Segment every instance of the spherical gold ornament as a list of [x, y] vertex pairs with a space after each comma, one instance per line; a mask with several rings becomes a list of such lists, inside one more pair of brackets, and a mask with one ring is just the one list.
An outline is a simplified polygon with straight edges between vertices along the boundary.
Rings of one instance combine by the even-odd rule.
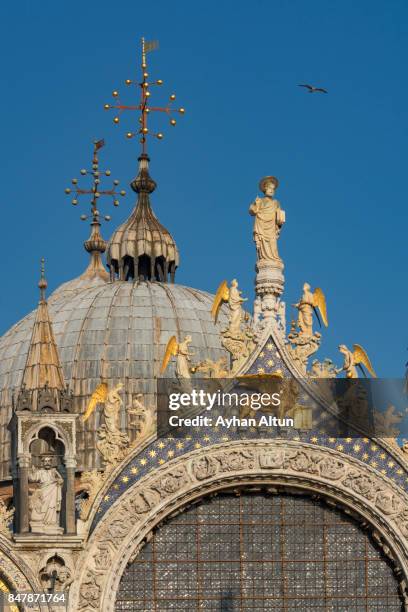
[[163, 138], [163, 134], [162, 133], [158, 133], [157, 136], [158, 139], [162, 139]]
[[170, 100], [174, 101], [176, 99], [176, 95], [175, 94], [171, 94], [170, 96]]
[[147, 134], [149, 130], [147, 129], [149, 128], [142, 128], [142, 130], [141, 130], [143, 134]]
[[112, 96], [114, 97], [118, 97], [118, 90], [117, 92], [116, 90], [112, 92]]
[[79, 181], [75, 178], [73, 179], [72, 180], [72, 184], [76, 185], [78, 182]]
[[150, 109], [147, 107], [146, 106], [145, 111], [147, 114], [150, 113]]
[[119, 202], [118, 200], [114, 200], [113, 204], [114, 204], [115, 207], [118, 207], [119, 206]]
[[127, 139], [128, 138], [129, 139], [133, 137], [133, 133], [129, 132], [126, 134]]
[[110, 176], [111, 172], [109, 169], [105, 171], [105, 175], [108, 176]]
[[146, 72], [144, 72], [143, 75], [144, 78], [148, 78], [148, 73]]
[[146, 97], [149, 97], [151, 95], [149, 91], [146, 91], [145, 94]]
[[104, 107], [105, 110], [108, 110], [112, 107], [108, 104], [105, 104]]
[[113, 183], [116, 187], [119, 183], [119, 180], [117, 179], [116, 178], [113, 182]]
[[178, 111], [180, 114], [184, 114], [185, 113], [185, 109], [183, 108], [179, 108]]
[[71, 193], [71, 189], [70, 188], [66, 188], [65, 191], [66, 194], [70, 194]]
[[85, 175], [87, 174], [87, 170], [85, 169], [81, 169], [80, 171], [81, 175]]
[[171, 125], [174, 126], [176, 125], [176, 121], [175, 119], [171, 119], [170, 122]]
[[129, 85], [133, 82], [129, 79], [126, 79], [125, 82], [126, 85]]
[[95, 198], [99, 198], [100, 197], [100, 193], [96, 191], [94, 194]]
[[77, 199], [73, 199], [72, 201], [72, 205], [76, 206], [78, 204], [78, 200]]
[[120, 120], [119, 117], [115, 116], [117, 117], [114, 117], [113, 122], [116, 124], [118, 124]]
[[121, 196], [125, 196], [126, 194], [127, 193], [123, 190], [121, 190], [120, 193]]
[[157, 85], [161, 85], [163, 84], [163, 80], [162, 79], [158, 79], [156, 82]]

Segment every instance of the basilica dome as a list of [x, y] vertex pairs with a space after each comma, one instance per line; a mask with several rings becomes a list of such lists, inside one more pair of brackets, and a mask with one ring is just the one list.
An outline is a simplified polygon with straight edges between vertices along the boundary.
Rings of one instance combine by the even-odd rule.
[[[131, 184], [138, 196], [136, 207], [125, 224], [130, 230], [123, 233], [123, 226], [114, 232], [108, 247], [107, 258], [110, 274], [103, 265], [101, 257], [107, 246], [101, 236], [99, 217], [94, 213], [91, 225], [91, 235], [84, 245], [90, 256], [89, 266], [81, 276], [63, 284], [48, 298], [48, 311], [60, 364], [68, 391], [73, 394], [73, 411], [84, 415], [91, 395], [102, 380], [110, 386], [123, 383], [123, 401], [121, 425], [132, 441], [137, 435], [136, 427], [128, 422], [126, 411], [136, 394], [142, 393], [146, 407], [156, 407], [156, 387], [167, 343], [173, 335], [180, 343], [187, 335], [191, 336], [192, 361], [196, 363], [209, 359], [216, 361], [229, 354], [221, 347], [220, 332], [226, 325], [226, 315], [221, 311], [217, 324], [212, 320], [211, 309], [214, 297], [209, 293], [173, 283], [179, 261], [177, 248], [171, 235], [158, 221], [151, 208], [149, 196], [155, 186], [148, 173], [147, 156], [141, 156], [139, 175]], [[18, 392], [25, 383], [24, 377], [30, 348], [32, 361], [42, 350], [31, 345], [37, 313], [33, 311], [10, 329], [0, 340], [0, 479], [9, 479], [11, 455], [9, 425]], [[101, 457], [96, 447], [97, 430], [101, 423], [100, 412], [96, 409], [84, 425], [80, 418], [77, 424], [77, 466], [79, 470], [101, 467]], [[172, 359], [164, 375], [169, 378], [175, 375], [175, 365]]]
[[[104, 283], [68, 293], [63, 287], [55, 292], [49, 299], [49, 310], [65, 380], [74, 397], [74, 411], [83, 415], [90, 396], [102, 378], [109, 384], [124, 382], [124, 395], [130, 402], [132, 394], [142, 392], [148, 405], [154, 404], [156, 383], [167, 342], [173, 334], [181, 340], [187, 335], [191, 335], [195, 362], [209, 358], [216, 360], [227, 354], [220, 344], [219, 328], [225, 326], [225, 315], [221, 314], [216, 326], [211, 318], [212, 294], [180, 285], [146, 281], [140, 282], [116, 281], [111, 283]], [[0, 340], [0, 362], [1, 448], [1, 478], [9, 477], [10, 446], [7, 425], [11, 419], [13, 398], [21, 385], [36, 313], [35, 310], [11, 328]], [[99, 417], [97, 411], [86, 424], [86, 434], [79, 421], [78, 444], [78, 467], [82, 469], [97, 466], [99, 459], [95, 444]], [[169, 377], [174, 376], [174, 365], [172, 362], [165, 375]]]

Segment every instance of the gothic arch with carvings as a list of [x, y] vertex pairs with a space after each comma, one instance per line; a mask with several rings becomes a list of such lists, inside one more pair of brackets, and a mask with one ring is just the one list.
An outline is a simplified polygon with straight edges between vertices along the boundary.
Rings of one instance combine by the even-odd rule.
[[154, 470], [127, 490], [109, 509], [93, 531], [78, 561], [75, 581], [70, 592], [70, 606], [72, 610], [113, 612], [120, 580], [127, 563], [138, 553], [154, 527], [165, 518], [180, 511], [192, 501], [227, 488], [257, 485], [300, 491], [319, 496], [343, 508], [369, 529], [392, 563], [405, 598], [405, 586], [408, 573], [408, 496], [388, 478], [356, 459], [327, 448], [300, 442], [280, 440], [249, 440], [224, 443], [193, 451]]

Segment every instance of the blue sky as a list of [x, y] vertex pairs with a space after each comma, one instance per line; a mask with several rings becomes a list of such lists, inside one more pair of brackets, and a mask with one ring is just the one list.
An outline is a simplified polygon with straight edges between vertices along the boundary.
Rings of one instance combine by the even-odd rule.
[[[153, 200], [155, 212], [176, 238], [181, 254], [178, 282], [214, 292], [221, 280], [237, 277], [246, 295], [252, 297], [255, 257], [248, 206], [256, 195], [259, 178], [274, 173], [282, 182], [277, 193], [288, 218], [279, 242], [286, 273], [285, 299], [289, 305], [298, 300], [304, 280], [323, 288], [327, 298], [330, 327], [325, 331], [320, 356], [328, 356], [341, 364], [337, 344], [363, 344], [380, 376], [401, 376], [407, 356], [406, 198], [408, 84], [406, 77], [408, 6], [404, 1], [298, 1], [204, 2], [74, 1], [23, 1], [1, 5], [1, 39], [3, 91], [1, 99], [2, 249], [1, 334], [36, 305], [38, 291], [36, 287], [40, 256], [46, 257], [50, 290], [82, 272], [88, 260], [82, 245], [89, 228], [78, 217], [84, 210], [73, 209], [63, 190], [90, 158], [92, 139], [105, 138], [107, 145], [100, 157], [129, 192], [118, 210], [103, 209], [113, 220], [102, 229], [105, 237], [129, 214], [135, 200], [127, 184], [136, 172], [138, 146], [122, 135], [135, 125], [130, 115], [117, 128], [103, 108], [114, 88], [124, 91], [123, 79], [135, 77], [139, 66], [139, 38], [160, 39], [160, 50], [150, 54], [150, 74], [165, 81], [161, 100], [174, 91], [187, 112], [175, 129], [156, 119], [166, 138], [150, 146], [151, 172], [158, 184]], [[310, 95], [296, 85], [305, 81], [326, 87], [330, 95]]]

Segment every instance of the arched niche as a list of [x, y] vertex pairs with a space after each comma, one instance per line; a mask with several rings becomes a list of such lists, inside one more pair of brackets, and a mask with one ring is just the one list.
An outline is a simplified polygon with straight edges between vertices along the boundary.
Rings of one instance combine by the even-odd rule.
[[44, 456], [49, 456], [53, 458], [53, 466], [56, 467], [63, 465], [65, 456], [65, 445], [58, 433], [58, 431], [48, 426], [40, 428], [31, 439], [29, 447], [29, 452], [32, 459], [32, 464], [36, 467], [40, 467], [41, 457]]

